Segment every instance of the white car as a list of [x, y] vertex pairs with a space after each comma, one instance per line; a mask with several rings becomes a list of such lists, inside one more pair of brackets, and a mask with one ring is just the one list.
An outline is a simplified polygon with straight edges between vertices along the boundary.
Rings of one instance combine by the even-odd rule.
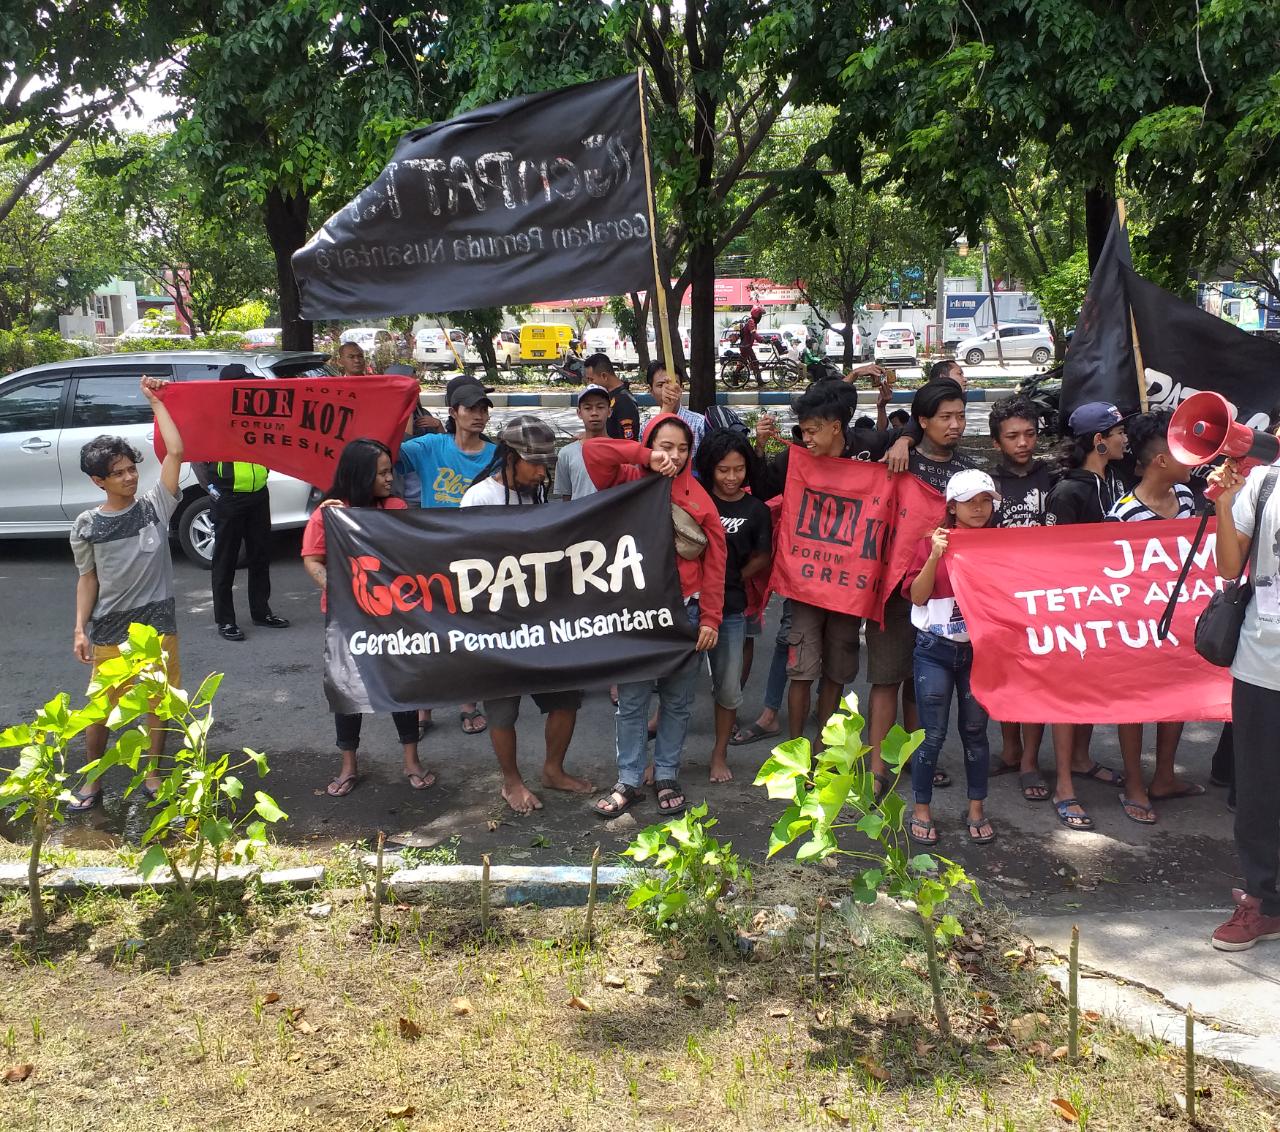
[[597, 328], [585, 330], [582, 335], [583, 346], [582, 353], [584, 358], [598, 352], [606, 353], [615, 365], [637, 365], [638, 357], [633, 341], [615, 328]]
[[916, 332], [911, 324], [904, 322], [885, 322], [877, 331], [874, 344], [874, 361], [878, 363], [891, 364], [914, 364], [916, 360]]
[[384, 345], [390, 345], [394, 348], [396, 336], [389, 329], [377, 327], [357, 327], [343, 331], [340, 336], [340, 344], [353, 343], [359, 345], [370, 359], [377, 348]]
[[[824, 335], [824, 354], [827, 359], [837, 364], [841, 364], [844, 353], [844, 343], [843, 332], [845, 324], [839, 322], [826, 329]], [[865, 328], [855, 324], [852, 329], [852, 358], [855, 363], [870, 360], [872, 355], [871, 339]]]
[[1047, 325], [1030, 323], [1011, 323], [999, 327], [1000, 353], [997, 352], [996, 331], [992, 329], [961, 341], [956, 347], [955, 356], [967, 365], [978, 365], [986, 361], [997, 361], [1001, 353], [1005, 360], [1030, 361], [1037, 365], [1047, 364], [1053, 356], [1054, 346], [1052, 335]]
[[189, 335], [182, 333], [176, 319], [170, 316], [144, 316], [131, 323], [118, 337], [123, 340], [134, 339], [187, 339]]
[[520, 335], [518, 328], [504, 328], [494, 338], [493, 343], [497, 363], [499, 367], [511, 367], [519, 364], [521, 358]]
[[463, 366], [476, 359], [469, 354], [466, 336], [459, 328], [448, 328], [446, 341], [446, 331], [437, 326], [428, 326], [415, 330], [414, 361], [429, 366], [442, 366], [458, 369], [460, 361]]
[[248, 349], [271, 348], [279, 348], [282, 328], [261, 328], [243, 332], [244, 347]]
[[[80, 471], [79, 458], [82, 445], [102, 433], [121, 435], [142, 453], [139, 490], [147, 490], [157, 481], [160, 464], [153, 451], [154, 429], [152, 410], [139, 388], [142, 374], [174, 381], [216, 379], [225, 364], [240, 361], [254, 377], [305, 377], [330, 375], [324, 354], [260, 350], [249, 352], [176, 351], [115, 354], [37, 365], [0, 379], [0, 480], [5, 486], [0, 496], [0, 538], [66, 537], [76, 516], [103, 500], [101, 491]], [[182, 497], [170, 530], [189, 560], [208, 569], [212, 562], [213, 534], [211, 501], [187, 465], [180, 481]], [[317, 493], [307, 484], [272, 471], [268, 477], [273, 530], [304, 526]]]

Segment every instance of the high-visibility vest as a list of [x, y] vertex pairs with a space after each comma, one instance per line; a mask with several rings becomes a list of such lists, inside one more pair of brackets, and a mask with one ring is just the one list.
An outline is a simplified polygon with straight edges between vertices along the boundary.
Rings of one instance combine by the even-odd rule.
[[233, 492], [237, 494], [254, 492], [260, 490], [266, 486], [268, 475], [268, 468], [253, 463], [237, 462], [230, 462], [231, 473], [227, 472], [228, 462], [218, 464], [219, 475], [230, 480]]

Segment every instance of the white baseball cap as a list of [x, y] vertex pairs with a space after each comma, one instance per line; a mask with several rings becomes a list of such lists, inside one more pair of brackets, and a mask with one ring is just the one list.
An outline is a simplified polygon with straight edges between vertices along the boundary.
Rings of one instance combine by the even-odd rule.
[[997, 504], [1001, 498], [991, 477], [985, 472], [978, 469], [964, 469], [952, 476], [947, 485], [945, 496], [946, 501], [966, 502], [983, 493], [988, 493]]

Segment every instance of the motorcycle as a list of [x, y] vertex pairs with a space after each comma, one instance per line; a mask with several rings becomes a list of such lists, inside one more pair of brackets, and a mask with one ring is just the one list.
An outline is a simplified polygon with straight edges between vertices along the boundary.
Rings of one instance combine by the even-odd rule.
[[1041, 431], [1046, 434], [1061, 435], [1062, 428], [1061, 411], [1062, 377], [1063, 366], [1059, 365], [1042, 373], [1029, 376], [1021, 380], [1017, 387], [1017, 393], [1029, 399], [1038, 409], [1041, 421]]

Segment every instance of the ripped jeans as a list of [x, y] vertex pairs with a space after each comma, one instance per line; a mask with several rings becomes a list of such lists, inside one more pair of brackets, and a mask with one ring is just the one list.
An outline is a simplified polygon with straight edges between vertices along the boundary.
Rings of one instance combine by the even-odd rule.
[[987, 733], [988, 713], [971, 694], [970, 679], [973, 655], [972, 645], [918, 630], [913, 657], [914, 683], [918, 713], [926, 737], [912, 758], [912, 785], [915, 803], [925, 806], [931, 802], [936, 765], [947, 734], [953, 693], [959, 692], [958, 721], [964, 756], [969, 800], [982, 800], [987, 797], [990, 755]]

